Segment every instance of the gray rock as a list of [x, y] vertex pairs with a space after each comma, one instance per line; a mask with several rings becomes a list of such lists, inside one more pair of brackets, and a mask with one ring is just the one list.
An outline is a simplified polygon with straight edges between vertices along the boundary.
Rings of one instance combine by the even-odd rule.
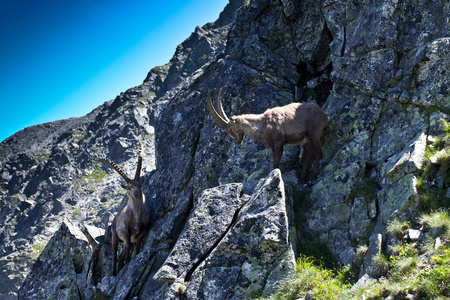
[[[284, 187], [280, 171], [276, 168], [267, 179], [262, 180], [249, 201], [243, 206], [230, 230], [203, 262], [192, 274], [192, 279], [187, 288], [187, 298], [204, 299], [243, 299], [251, 297], [262, 291], [268, 295], [274, 291], [274, 287], [284, 278], [293, 272], [295, 266], [293, 252], [289, 247], [288, 228]], [[215, 286], [221, 286], [219, 294]]]
[[229, 184], [215, 188], [204, 190], [200, 198], [194, 207], [190, 216], [171, 253], [157, 273], [153, 277], [154, 280], [171, 283], [174, 283], [177, 278], [184, 278], [193, 267], [199, 264], [206, 254], [207, 255], [220, 240], [231, 225], [236, 211], [243, 205], [243, 199], [240, 198], [242, 184]]
[[365, 288], [369, 286], [372, 283], [376, 282], [376, 279], [372, 278], [370, 275], [366, 274], [365, 274], [352, 286], [351, 290], [356, 290], [360, 288]]
[[[368, 249], [361, 261], [360, 274], [372, 274], [372, 258], [386, 247], [386, 226], [392, 218], [415, 219], [418, 212], [417, 178], [424, 166], [423, 154], [429, 140], [442, 134], [438, 119], [448, 119], [450, 50], [449, 25], [445, 1], [440, 0], [421, 5], [418, 0], [396, 1], [292, 1], [254, 1], [232, 0], [216, 22], [199, 27], [180, 45], [169, 63], [151, 70], [142, 85], [129, 89], [84, 117], [43, 124], [26, 129], [0, 143], [0, 262], [3, 267], [0, 279], [0, 294], [5, 295], [16, 293], [36, 261], [25, 285], [41, 285], [44, 280], [57, 284], [54, 274], [38, 277], [35, 268], [54, 263], [49, 249], [36, 259], [51, 237], [61, 237], [61, 220], [71, 220], [106, 230], [106, 237], [93, 238], [82, 269], [75, 273], [60, 266], [73, 284], [77, 279], [89, 298], [102, 291], [115, 299], [133, 298], [174, 299], [183, 294], [187, 297], [243, 298], [261, 294], [268, 297], [292, 269], [294, 258], [291, 242], [307, 233], [327, 245], [341, 264], [354, 263], [356, 243], [368, 242]], [[209, 115], [205, 99], [208, 91], [225, 87], [223, 98], [226, 114], [261, 113], [268, 108], [298, 101], [314, 101], [321, 105], [331, 119], [322, 136], [323, 156], [320, 174], [300, 186], [294, 176], [304, 162], [298, 160], [301, 147], [286, 147], [281, 166], [290, 193], [287, 199], [279, 172], [272, 172], [270, 151], [247, 137], [241, 145], [235, 145]], [[96, 157], [105, 156], [117, 162], [128, 173], [135, 165], [135, 152], [138, 144], [144, 145], [145, 195], [152, 212], [152, 227], [141, 253], [133, 257], [117, 277], [110, 281], [110, 254], [108, 221], [125, 204], [120, 177], [96, 162]], [[234, 182], [238, 182], [245, 195], [233, 195], [228, 212], [224, 207], [225, 200], [208, 203], [201, 197], [209, 188], [218, 191]], [[287, 220], [291, 204], [301, 191], [302, 225]], [[221, 208], [217, 218], [201, 220], [197, 215], [204, 208]], [[66, 245], [52, 242], [54, 254], [68, 255]], [[165, 269], [170, 271], [169, 284], [158, 281]], [[444, 183], [442, 176], [429, 183], [441, 189]], [[71, 292], [71, 285], [62, 282], [60, 291]], [[203, 236], [196, 236], [187, 229], [194, 225]], [[367, 196], [364, 191], [369, 183], [376, 188]], [[68, 240], [80, 241], [65, 231]], [[33, 290], [44, 295], [53, 291]], [[223, 288], [211, 284], [215, 279]], [[32, 291], [24, 287], [19, 294]]]
[[435, 239], [435, 250], [439, 249], [443, 244], [443, 243], [440, 237], [439, 237]]
[[68, 223], [62, 223], [60, 228], [51, 239], [35, 263], [24, 284], [18, 295], [18, 299], [80, 299], [79, 288], [85, 286], [87, 267], [85, 260], [90, 254], [88, 243], [86, 239], [80, 230], [74, 226]]
[[416, 241], [422, 238], [423, 236], [422, 232], [420, 230], [410, 229], [408, 231], [408, 236], [411, 241]]
[[392, 180], [396, 177], [415, 172], [422, 169], [423, 166], [427, 142], [427, 137], [425, 133], [421, 133], [423, 134], [412, 144], [409, 147], [400, 157], [392, 168], [387, 174], [388, 178]]

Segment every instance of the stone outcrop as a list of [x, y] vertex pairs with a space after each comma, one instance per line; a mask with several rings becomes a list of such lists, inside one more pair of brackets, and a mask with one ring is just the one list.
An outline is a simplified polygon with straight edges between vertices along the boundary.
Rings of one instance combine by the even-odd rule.
[[[92, 225], [106, 230], [104, 242], [97, 244], [81, 238], [75, 242], [87, 248], [82, 264], [66, 275], [77, 280], [78, 298], [88, 298], [104, 294], [116, 299], [178, 299], [181, 295], [189, 299], [240, 299], [250, 296], [271, 294], [281, 279], [290, 275], [298, 243], [306, 243], [305, 236], [327, 245], [341, 264], [355, 264], [361, 278], [364, 274], [375, 276], [371, 258], [390, 243], [385, 225], [394, 218], [410, 219], [416, 217], [420, 197], [416, 181], [424, 166], [424, 154], [431, 139], [441, 134], [438, 119], [448, 119], [450, 100], [448, 87], [450, 42], [449, 6], [444, 0], [425, 4], [415, 0], [345, 1], [232, 0], [217, 22], [200, 27], [176, 50], [174, 57], [167, 65], [152, 69], [142, 85], [128, 90], [85, 117], [36, 126], [18, 133], [0, 144], [1, 189], [0, 214], [1, 271], [0, 292], [13, 297], [34, 262], [52, 265], [49, 246], [35, 259], [51, 237], [71, 240], [73, 235], [60, 223], [64, 218], [68, 223]], [[245, 137], [243, 145], [235, 145], [210, 116], [206, 108], [206, 96], [210, 90], [226, 87], [223, 95], [226, 114], [259, 113], [270, 107], [298, 101], [315, 101], [324, 109], [331, 121], [322, 136], [324, 155], [319, 176], [300, 185], [294, 176], [301, 171], [302, 160], [300, 147], [286, 147], [279, 171], [271, 169], [271, 153], [257, 142]], [[123, 203], [119, 178], [95, 162], [96, 155], [104, 155], [120, 164], [125, 171], [134, 166], [133, 155], [139, 143], [144, 143], [144, 191], [152, 216], [152, 227], [141, 253], [133, 258], [114, 279], [111, 274], [107, 224]], [[33, 267], [19, 295], [25, 297], [32, 286], [42, 286], [47, 279], [55, 286], [61, 282], [47, 268], [40, 278]], [[65, 252], [67, 244], [53, 242], [52, 253]], [[360, 256], [356, 252], [358, 246], [367, 246], [367, 251]], [[75, 287], [62, 283], [62, 291], [71, 292]], [[450, 188], [436, 179], [438, 189]], [[293, 210], [301, 216], [294, 225]]]
[[80, 299], [79, 294], [79, 286], [77, 280], [86, 281], [86, 277], [89, 265], [89, 261], [84, 261], [93, 254], [86, 238], [78, 228], [70, 224], [62, 223], [60, 229], [55, 233], [46, 246], [43, 252], [35, 262], [22, 289], [19, 297], [22, 299]]
[[124, 195], [120, 190], [120, 181], [118, 176], [97, 162], [96, 158], [104, 156], [118, 163], [125, 172], [131, 172], [135, 161], [135, 152], [139, 144], [143, 144], [144, 156], [143, 173], [148, 173], [155, 169], [155, 132], [154, 128], [162, 108], [177, 91], [184, 87], [189, 77], [200, 67], [214, 59], [224, 49], [228, 30], [237, 10], [242, 4], [242, 0], [236, 0], [229, 4], [216, 22], [200, 27], [177, 48], [174, 58], [166, 66], [152, 68], [142, 85], [130, 89], [81, 118], [74, 118], [30, 127], [17, 133], [0, 144], [0, 198], [0, 273], [0, 295], [13, 299], [35, 260], [52, 236], [59, 228], [63, 219], [73, 222], [90, 224], [106, 229], [111, 214], [115, 214], [121, 207]]

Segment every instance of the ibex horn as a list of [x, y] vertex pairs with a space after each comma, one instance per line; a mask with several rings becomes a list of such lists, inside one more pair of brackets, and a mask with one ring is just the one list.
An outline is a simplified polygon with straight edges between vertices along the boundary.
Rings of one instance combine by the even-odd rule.
[[227, 124], [231, 122], [230, 121], [228, 117], [227, 117], [223, 108], [222, 101], [222, 93], [224, 89], [223, 87], [219, 92], [218, 97], [217, 95], [216, 108], [217, 106], [219, 116], [221, 116], [221, 117]]
[[224, 128], [227, 128], [229, 124], [229, 122], [228, 122], [219, 115], [212, 104], [211, 100], [211, 96], [214, 91], [214, 90], [208, 94], [207, 103], [207, 107], [211, 115], [218, 125], [219, 125]]
[[120, 167], [110, 160], [106, 158], [99, 158], [98, 160], [101, 162], [108, 164], [111, 167], [121, 176], [122, 176], [126, 183], [129, 183], [133, 181], [124, 173], [124, 172]]
[[142, 159], [143, 161], [142, 152], [142, 145], [139, 146], [138, 157], [138, 162], [135, 177], [134, 179], [135, 181], [139, 181], [140, 177], [140, 174], [142, 166]]

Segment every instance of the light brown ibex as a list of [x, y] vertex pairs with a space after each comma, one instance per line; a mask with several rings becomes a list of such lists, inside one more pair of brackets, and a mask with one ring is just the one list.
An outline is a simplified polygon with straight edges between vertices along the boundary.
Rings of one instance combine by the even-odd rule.
[[224, 128], [227, 133], [231, 136], [236, 144], [241, 144], [245, 134], [259, 142], [267, 148], [272, 150], [273, 162], [273, 168], [279, 168], [280, 162], [283, 152], [283, 146], [288, 145], [302, 145], [306, 158], [306, 165], [303, 170], [300, 177], [301, 179], [305, 178], [314, 160], [316, 160], [314, 177], [318, 175], [320, 167], [320, 161], [323, 156], [320, 140], [321, 133], [328, 123], [328, 117], [319, 106], [313, 103], [292, 103], [284, 106], [267, 109], [263, 114], [246, 114], [234, 116], [228, 118], [224, 111], [221, 100], [223, 87], [218, 94], [216, 105], [218, 110], [215, 109], [211, 101], [211, 97], [214, 90], [208, 94], [207, 103], [207, 107], [211, 115], [218, 125]]
[[[130, 252], [132, 243], [135, 243], [136, 251], [137, 255], [140, 251], [141, 244], [143, 239], [149, 230], [150, 222], [150, 213], [148, 208], [145, 203], [145, 197], [142, 190], [142, 186], [144, 179], [139, 178], [142, 166], [142, 149], [140, 146], [137, 167], [134, 179], [130, 179], [119, 166], [110, 160], [105, 158], [100, 158], [99, 161], [106, 163], [116, 171], [125, 180], [126, 184], [121, 186], [127, 190], [128, 200], [127, 205], [115, 216], [111, 224], [112, 238], [112, 253], [113, 251], [112, 272], [113, 276], [116, 276], [118, 272], [122, 269], [125, 261], [129, 262], [131, 254]], [[125, 243], [124, 248], [119, 258], [117, 266], [116, 267], [117, 258], [117, 254], [119, 239]]]

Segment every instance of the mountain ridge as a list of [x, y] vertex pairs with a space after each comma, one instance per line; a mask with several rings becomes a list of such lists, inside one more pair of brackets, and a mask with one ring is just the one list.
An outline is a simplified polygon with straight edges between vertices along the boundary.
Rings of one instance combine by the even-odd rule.
[[[106, 102], [85, 116], [41, 124], [24, 129], [3, 141], [0, 145], [0, 159], [2, 195], [1, 214], [0, 220], [4, 225], [0, 233], [0, 242], [3, 246], [2, 257], [3, 275], [0, 284], [0, 295], [11, 293], [13, 300], [35, 258], [34, 257], [57, 230], [60, 223], [59, 218], [81, 221], [86, 217], [78, 203], [84, 198], [91, 199], [92, 192], [96, 191], [95, 183], [105, 177], [110, 177], [110, 171], [97, 166], [95, 170], [91, 170], [96, 158], [107, 154], [127, 171], [133, 163], [134, 151], [130, 146], [142, 142], [138, 136], [147, 136], [150, 140], [143, 143], [145, 155], [150, 154], [150, 159], [145, 166], [147, 172], [154, 168], [153, 140], [154, 132], [153, 128], [161, 108], [168, 101], [163, 97], [167, 91], [164, 87], [164, 80], [169, 78], [173, 89], [185, 80], [186, 75], [181, 76], [168, 69], [170, 65], [175, 71], [187, 62], [179, 59], [160, 67], [153, 68], [141, 85], [129, 89], [112, 100]], [[191, 45], [215, 36], [219, 39], [226, 31], [227, 22], [231, 22], [235, 8], [242, 1], [232, 1], [216, 22], [205, 24], [205, 29], [197, 30], [181, 44], [189, 51]], [[111, 192], [97, 192], [94, 211], [102, 206], [101, 211], [109, 211], [105, 204], [111, 197], [118, 205], [122, 200], [122, 196], [113, 191], [119, 188], [118, 183], [108, 182], [105, 187]], [[192, 53], [203, 53], [189, 59], [191, 65], [183, 67], [187, 73], [195, 71], [205, 61], [195, 61], [199, 56], [210, 57], [221, 47], [219, 43], [212, 47], [205, 45]], [[47, 216], [49, 220], [45, 225], [39, 225], [38, 220]], [[93, 222], [102, 228], [106, 217]], [[82, 191], [84, 182], [91, 182], [88, 191]], [[105, 151], [101, 149], [105, 143], [111, 143], [112, 147]], [[183, 56], [186, 50], [179, 48], [176, 53]], [[19, 227], [21, 223], [31, 227], [31, 230]], [[21, 212], [17, 213], [13, 207], [21, 207]], [[164, 88], [157, 96], [154, 90]], [[10, 235], [20, 236], [19, 241]], [[108, 118], [118, 119], [109, 123]], [[116, 138], [121, 131], [122, 138]], [[145, 99], [148, 104], [139, 99]], [[136, 125], [142, 128], [136, 130]]]
[[[450, 187], [438, 160], [428, 161], [435, 140], [445, 140], [440, 119], [448, 120], [449, 94], [447, 88], [450, 44], [448, 14], [449, 7], [442, 1], [419, 7], [416, 0], [394, 1], [325, 2], [282, 0], [232, 1], [236, 17], [225, 27], [208, 24], [198, 28], [177, 50], [169, 64], [151, 70], [142, 85], [130, 89], [94, 112], [94, 122], [66, 130], [56, 144], [18, 163], [1, 160], [2, 174], [12, 177], [2, 181], [2, 198], [0, 214], [3, 272], [14, 278], [9, 282], [24, 282], [18, 298], [63, 298], [65, 292], [83, 300], [102, 295], [117, 299], [139, 297], [145, 299], [239, 299], [273, 295], [279, 285], [293, 274], [296, 259], [311, 242], [327, 247], [339, 263], [350, 266], [356, 278], [385, 276], [373, 261], [381, 254], [389, 255], [397, 240], [387, 228], [392, 220], [414, 220], [422, 210], [449, 208], [444, 198], [427, 199], [427, 194], [444, 194]], [[254, 140], [245, 137], [242, 145], [236, 145], [208, 114], [205, 96], [225, 86], [223, 104], [228, 115], [263, 112], [267, 108], [297, 101], [319, 103], [331, 120], [322, 135], [324, 157], [319, 175], [301, 184], [297, 178], [304, 160], [300, 147], [286, 147], [279, 170], [272, 170], [270, 151]], [[138, 144], [144, 147], [144, 192], [151, 212], [152, 226], [141, 253], [131, 259], [117, 277], [112, 278], [108, 228], [111, 217], [125, 202], [119, 176], [94, 161], [96, 156], [103, 155], [117, 163], [128, 173], [134, 168]], [[98, 247], [77, 234], [77, 224], [91, 225], [107, 231], [96, 235]], [[208, 222], [217, 223], [218, 234], [195, 240], [195, 233], [202, 231]], [[29, 274], [8, 271], [22, 263], [14, 258], [20, 253], [34, 255], [34, 259], [22, 262]], [[58, 255], [64, 254], [71, 263], [58, 264]], [[20, 223], [29, 225], [28, 231], [15, 233]], [[52, 272], [50, 266], [56, 266], [65, 279]], [[50, 283], [57, 288], [55, 294], [44, 286]], [[413, 15], [418, 16], [415, 23], [408, 20]], [[68, 251], [74, 242], [78, 250]], [[431, 162], [435, 169], [426, 169]]]

